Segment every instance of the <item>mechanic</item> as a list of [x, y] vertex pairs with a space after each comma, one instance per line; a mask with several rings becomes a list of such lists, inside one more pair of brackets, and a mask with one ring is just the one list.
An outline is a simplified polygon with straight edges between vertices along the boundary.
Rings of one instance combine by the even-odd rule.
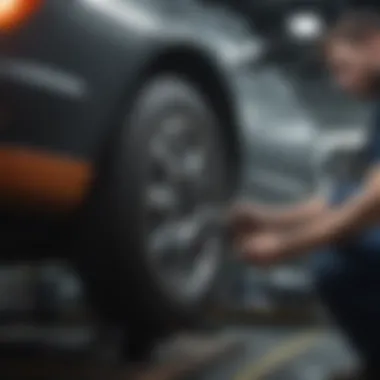
[[[334, 374], [333, 379], [380, 379], [380, 103], [377, 102], [374, 123], [367, 149], [368, 167], [361, 186], [340, 184], [330, 199], [318, 196], [303, 203], [286, 209], [278, 210], [254, 204], [236, 205], [230, 213], [230, 223], [236, 245], [243, 259], [254, 265], [273, 265], [284, 259], [289, 259], [315, 251], [313, 258], [316, 282], [322, 298], [332, 315], [362, 359], [360, 367], [340, 374]], [[374, 12], [361, 10], [342, 15], [327, 35], [323, 43], [324, 53], [327, 63], [333, 77], [342, 89], [352, 94], [375, 102], [380, 93], [380, 15]]]

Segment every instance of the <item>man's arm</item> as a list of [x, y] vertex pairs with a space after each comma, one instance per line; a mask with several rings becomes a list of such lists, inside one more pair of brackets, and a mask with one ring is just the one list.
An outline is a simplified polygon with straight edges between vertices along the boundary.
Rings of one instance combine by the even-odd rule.
[[279, 230], [294, 228], [319, 217], [327, 210], [327, 204], [326, 200], [318, 196], [312, 198], [293, 206], [288, 206], [284, 208], [276, 208], [250, 203], [236, 206], [232, 211], [231, 223], [239, 225], [250, 224], [257, 226], [261, 229]]
[[288, 227], [290, 228], [301, 225], [314, 219], [323, 214], [327, 208], [327, 203], [325, 199], [316, 196], [308, 200], [296, 205], [278, 209], [271, 208], [259, 210], [263, 224], [270, 228], [284, 228]]
[[336, 243], [345, 239], [349, 239], [368, 227], [380, 222], [380, 164], [371, 170], [368, 175], [361, 192], [357, 194], [340, 206], [328, 209], [317, 218], [292, 232], [283, 235], [280, 243], [285, 254], [290, 255], [307, 252], [325, 245]]

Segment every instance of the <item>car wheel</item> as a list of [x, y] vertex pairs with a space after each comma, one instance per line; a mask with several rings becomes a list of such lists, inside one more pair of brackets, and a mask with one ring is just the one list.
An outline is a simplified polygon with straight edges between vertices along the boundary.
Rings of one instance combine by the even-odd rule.
[[81, 227], [82, 247], [75, 259], [88, 287], [94, 303], [103, 316], [120, 323], [140, 324], [150, 335], [160, 331], [189, 326], [199, 320], [200, 312], [213, 289], [221, 267], [225, 245], [218, 219], [228, 197], [229, 186], [227, 179], [228, 163], [222, 130], [214, 111], [205, 98], [191, 83], [177, 76], [161, 76], [153, 79], [139, 91], [132, 106], [128, 107], [124, 121], [113, 139], [95, 188], [86, 210], [84, 223]]

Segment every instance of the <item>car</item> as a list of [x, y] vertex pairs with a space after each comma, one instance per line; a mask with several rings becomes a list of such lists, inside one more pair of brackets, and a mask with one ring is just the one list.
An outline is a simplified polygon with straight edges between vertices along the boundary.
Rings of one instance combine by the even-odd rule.
[[270, 51], [265, 34], [254, 31], [240, 13], [229, 10], [223, 2], [155, 0], [0, 0], [0, 192], [1, 226], [2, 256], [4, 260], [40, 260], [49, 257], [62, 257], [72, 263], [84, 281], [88, 295], [103, 324], [123, 327], [128, 350], [136, 350], [138, 357], [157, 338], [181, 328], [198, 326], [213, 297], [229, 247], [220, 219], [229, 203], [243, 185], [243, 175], [256, 179], [254, 187], [266, 193], [268, 188], [283, 189], [282, 182], [269, 182], [264, 168], [275, 164], [275, 170], [304, 184], [307, 191], [314, 179], [312, 150], [296, 130], [300, 123], [293, 123], [298, 139], [278, 129], [292, 106], [286, 83], [287, 75], [269, 66], [263, 71], [258, 68]]
[[180, 328], [197, 326], [204, 309], [212, 297], [227, 247], [219, 220], [238, 183], [245, 107], [243, 87], [248, 85], [244, 68], [249, 61], [256, 59], [259, 45], [236, 18], [198, 4], [137, 0], [1, 0], [0, 5], [0, 77], [1, 95], [0, 160], [1, 238], [3, 243], [2, 258], [6, 260], [39, 260], [51, 257], [62, 257], [72, 263], [84, 281], [89, 297], [103, 325], [124, 327], [129, 347], [147, 347], [152, 339]]

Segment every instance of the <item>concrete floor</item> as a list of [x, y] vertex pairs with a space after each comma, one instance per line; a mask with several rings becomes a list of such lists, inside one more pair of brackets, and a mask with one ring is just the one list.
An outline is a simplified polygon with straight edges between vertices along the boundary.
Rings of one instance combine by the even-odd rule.
[[[222, 336], [230, 340], [242, 343], [242, 347], [223, 357], [202, 373], [193, 373], [188, 376], [175, 376], [159, 377], [163, 380], [305, 380], [323, 380], [328, 379], [329, 374], [336, 369], [350, 365], [354, 360], [354, 356], [348, 350], [342, 339], [336, 332], [328, 330], [315, 330], [303, 328], [267, 327], [233, 328], [229, 327], [222, 331]], [[39, 365], [33, 358], [31, 368], [37, 368], [39, 373], [44, 366], [51, 366], [51, 359], [44, 359]], [[31, 379], [29, 370], [23, 371], [25, 380]], [[64, 361], [65, 371], [70, 367], [70, 361]], [[25, 366], [16, 359], [16, 367]], [[96, 368], [95, 364], [90, 360], [90, 368]], [[139, 379], [152, 379], [151, 373], [149, 377], [139, 377]], [[52, 372], [60, 372], [62, 365]], [[126, 374], [122, 379], [131, 379]], [[109, 374], [101, 378], [110, 378]], [[174, 359], [171, 353], [168, 357]], [[36, 379], [42, 378], [37, 375]], [[72, 378], [64, 376], [65, 379]], [[79, 354], [74, 354], [75, 358]]]
[[197, 380], [299, 380], [321, 380], [328, 379], [330, 373], [352, 364], [355, 359], [338, 334], [330, 331], [281, 328], [251, 328], [249, 329], [233, 329], [225, 333], [239, 336], [245, 343], [245, 349], [243, 353], [224, 361], [196, 379]]

